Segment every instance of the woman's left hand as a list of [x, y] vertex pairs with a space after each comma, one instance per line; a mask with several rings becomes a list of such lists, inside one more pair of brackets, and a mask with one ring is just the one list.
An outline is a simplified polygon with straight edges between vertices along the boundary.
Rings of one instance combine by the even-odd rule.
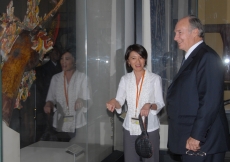
[[83, 103], [82, 99], [78, 98], [75, 103], [75, 112], [78, 108], [79, 109], [83, 107]]
[[142, 108], [140, 112], [141, 116], [148, 116], [150, 110], [151, 104], [150, 103], [146, 103]]

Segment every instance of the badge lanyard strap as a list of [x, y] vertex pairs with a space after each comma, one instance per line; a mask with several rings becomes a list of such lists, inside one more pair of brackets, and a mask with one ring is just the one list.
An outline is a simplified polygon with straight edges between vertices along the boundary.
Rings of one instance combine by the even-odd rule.
[[137, 88], [136, 95], [136, 105], [135, 116], [136, 118], [137, 109], [139, 101], [140, 94], [142, 89], [143, 82], [145, 74], [145, 70], [144, 73], [143, 73], [140, 87], [140, 91], [139, 92], [138, 85], [139, 84], [136, 84]]
[[66, 87], [66, 80], [65, 76], [66, 76], [64, 72], [64, 89], [65, 97], [67, 106], [67, 110], [69, 113], [69, 108], [68, 99], [68, 95]]

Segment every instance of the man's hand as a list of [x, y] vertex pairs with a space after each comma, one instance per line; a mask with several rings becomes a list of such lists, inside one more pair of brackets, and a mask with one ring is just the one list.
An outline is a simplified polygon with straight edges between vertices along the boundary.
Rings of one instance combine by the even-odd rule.
[[190, 136], [186, 143], [186, 149], [194, 151], [198, 151], [200, 148], [200, 141], [197, 140], [191, 137]]

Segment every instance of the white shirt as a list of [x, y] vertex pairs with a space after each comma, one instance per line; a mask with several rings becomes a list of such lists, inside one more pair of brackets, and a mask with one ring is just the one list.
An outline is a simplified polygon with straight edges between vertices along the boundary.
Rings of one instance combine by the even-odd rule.
[[192, 52], [197, 46], [203, 42], [203, 40], [202, 40], [198, 42], [191, 47], [189, 49], [186, 53], [185, 56], [185, 61], [187, 59]]
[[[148, 126], [147, 131], [150, 132], [154, 131], [154, 130], [158, 129], [160, 124], [157, 115], [159, 111], [165, 106], [162, 94], [162, 92], [161, 77], [157, 75], [146, 70], [143, 82], [142, 89], [140, 94], [136, 117], [138, 117], [139, 114], [142, 107], [147, 103], [153, 104], [153, 103], [157, 105], [157, 110], [150, 110], [150, 112], [148, 116]], [[131, 117], [135, 117], [136, 103], [136, 90], [137, 92], [136, 84], [136, 80], [134, 72], [132, 72], [123, 76], [120, 81], [117, 93], [116, 98], [120, 105], [124, 104], [125, 100], [127, 101], [128, 109], [123, 125], [123, 126], [126, 130], [130, 131], [130, 135], [140, 135], [141, 133], [140, 125], [134, 124], [131, 123]], [[121, 109], [116, 109], [117, 113], [121, 113]], [[139, 91], [140, 89], [141, 80], [138, 87]]]
[[51, 82], [47, 96], [46, 101], [50, 101], [54, 104], [56, 104], [56, 108], [54, 111], [55, 113], [53, 119], [53, 126], [58, 129], [57, 130], [65, 132], [74, 132], [76, 128], [79, 128], [85, 125], [87, 121], [84, 113], [88, 112], [86, 107], [79, 108], [81, 109], [74, 110], [75, 106], [75, 103], [78, 98], [80, 98], [84, 100], [89, 100], [90, 98], [90, 89], [87, 83], [87, 78], [85, 74], [77, 71], [75, 71], [70, 80], [69, 85], [66, 85], [66, 89], [68, 94], [68, 103], [69, 115], [71, 115], [75, 117], [74, 121], [72, 122], [62, 122], [63, 117], [66, 115], [67, 110], [67, 106], [66, 99], [64, 91], [64, 73], [63, 71], [53, 76]]

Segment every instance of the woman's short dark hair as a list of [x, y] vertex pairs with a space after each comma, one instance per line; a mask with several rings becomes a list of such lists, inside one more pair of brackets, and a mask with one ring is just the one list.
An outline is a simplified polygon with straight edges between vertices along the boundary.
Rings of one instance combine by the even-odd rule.
[[148, 54], [146, 50], [142, 45], [138, 44], [132, 44], [134, 45], [129, 45], [131, 46], [127, 47], [125, 54], [125, 58], [127, 71], [131, 71], [133, 70], [131, 66], [129, 66], [128, 62], [127, 62], [129, 58], [131, 52], [134, 51], [138, 53], [141, 57], [145, 59], [145, 67], [147, 64], [147, 60]]
[[76, 59], [76, 49], [74, 47], [70, 47], [66, 49], [65, 49], [61, 56], [68, 52], [69, 53], [73, 56], [73, 57], [76, 62], [77, 57]]
[[199, 36], [202, 38], [204, 38], [204, 28], [201, 22], [197, 17], [193, 15], [189, 15], [188, 18], [189, 16], [189, 21], [191, 28], [192, 29], [196, 29], [196, 27], [199, 31]]

